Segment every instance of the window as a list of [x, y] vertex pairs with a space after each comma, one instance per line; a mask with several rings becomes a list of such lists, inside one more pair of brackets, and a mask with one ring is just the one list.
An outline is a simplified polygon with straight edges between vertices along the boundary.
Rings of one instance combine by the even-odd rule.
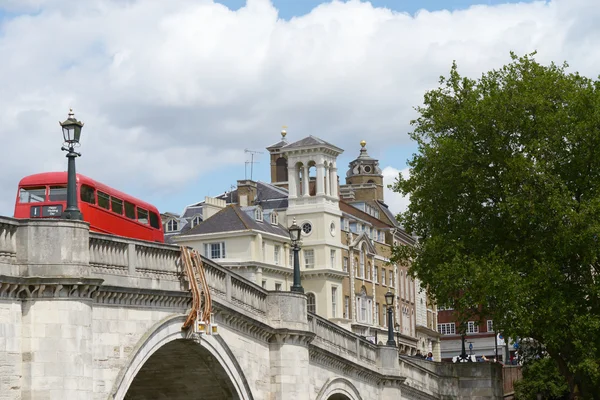
[[360, 262], [359, 277], [363, 277], [364, 279], [365, 273], [365, 257], [364, 246], [362, 246], [360, 252]]
[[95, 204], [96, 203], [95, 198], [95, 189], [92, 187], [88, 185], [83, 184], [80, 188], [80, 197], [81, 201], [91, 204]]
[[198, 225], [202, 222], [201, 216], [196, 216], [191, 220], [191, 224], [190, 228], [193, 228]]
[[178, 230], [178, 222], [175, 220], [169, 220], [167, 223], [167, 232], [173, 232]]
[[386, 284], [386, 271], [387, 270], [383, 269], [381, 271], [381, 284], [384, 285]]
[[258, 206], [255, 210], [255, 219], [258, 221], [263, 221], [263, 212], [261, 208], [259, 207]]
[[281, 291], [282, 284], [280, 283], [275, 283], [275, 290], [277, 291]]
[[357, 313], [357, 317], [358, 321], [364, 323], [371, 324], [373, 319], [372, 312], [372, 298], [367, 296], [365, 287], [363, 285], [360, 295], [357, 295], [356, 301]]
[[493, 324], [493, 320], [487, 320], [487, 332], [494, 332]]
[[110, 196], [107, 194], [103, 192], [99, 191], [97, 191], [98, 199], [98, 206], [105, 209], [109, 210], [110, 208]]
[[31, 203], [44, 202], [46, 197], [46, 187], [31, 187], [29, 188], [21, 188], [19, 191], [19, 203]]
[[333, 287], [331, 288], [332, 304], [332, 318], [337, 318], [337, 287]]
[[277, 225], [278, 223], [278, 216], [276, 212], [277, 211], [272, 211], [270, 215], [270, 221], [272, 225]]
[[289, 266], [293, 267], [293, 264], [294, 260], [293, 262], [294, 253], [292, 249], [290, 247], [289, 254]]
[[225, 242], [219, 242], [217, 243], [212, 243], [204, 244], [205, 255], [207, 258], [214, 259], [226, 258], [225, 251]]
[[478, 321], [468, 321], [467, 332], [468, 333], [478, 333], [479, 331]]
[[274, 263], [275, 265], [279, 265], [280, 253], [280, 248], [282, 248], [278, 245], [275, 245], [274, 248]]
[[305, 261], [305, 268], [314, 268], [314, 250], [312, 249], [305, 249], [303, 250]]
[[[375, 325], [379, 325], [380, 323], [380, 315], [379, 317], [380, 304], [378, 303], [376, 303], [375, 324]], [[385, 318], [385, 315], [384, 316]]]
[[135, 210], [135, 206], [134, 204], [127, 201], [125, 201], [125, 216], [128, 218], [136, 220]]
[[142, 223], [143, 224], [148, 224], [148, 211], [139, 207], [137, 207], [137, 212], [138, 222]]
[[378, 283], [378, 269], [376, 266], [374, 270], [374, 274], [373, 281], [376, 283]]
[[349, 308], [350, 298], [349, 296], [345, 296], [344, 299], [344, 318], [350, 319]]
[[350, 225], [349, 220], [345, 219], [344, 222], [344, 229], [347, 231], [351, 230], [350, 229]]
[[267, 280], [262, 280], [262, 288], [265, 289], [266, 289], [267, 285]]
[[341, 230], [344, 230], [345, 228], [345, 224], [346, 220], [343, 218], [341, 218], [340, 222]]
[[343, 260], [343, 270], [344, 272], [348, 272], [349, 271], [348, 268], [348, 261], [349, 261], [348, 257], [344, 257]]
[[371, 237], [371, 228], [367, 226], [366, 229], [366, 233], [368, 237]]
[[451, 335], [456, 334], [455, 325], [455, 323], [442, 323], [437, 325], [438, 329], [438, 332], [442, 334], [443, 335]]
[[330, 256], [331, 268], [335, 268], [336, 264], [336, 250], [330, 250]]
[[308, 222], [307, 222], [302, 225], [302, 230], [305, 235], [307, 235], [311, 233], [312, 229], [312, 225]]
[[394, 281], [393, 278], [393, 271], [390, 270], [389, 273], [389, 286], [392, 287], [394, 286], [393, 281]]
[[52, 186], [50, 187], [49, 196], [49, 201], [67, 201], [67, 187], [63, 186]]
[[160, 229], [160, 220], [157, 214], [151, 211], [150, 212], [150, 223], [151, 227], [158, 229]]
[[314, 293], [308, 293], [307, 296], [307, 311], [312, 313], [316, 313], [316, 301]]
[[112, 211], [120, 215], [124, 214], [123, 213], [123, 200], [116, 198], [111, 196], [111, 205]]
[[383, 321], [382, 326], [387, 327], [387, 312], [386, 305], [383, 305], [382, 308], [382, 319]]

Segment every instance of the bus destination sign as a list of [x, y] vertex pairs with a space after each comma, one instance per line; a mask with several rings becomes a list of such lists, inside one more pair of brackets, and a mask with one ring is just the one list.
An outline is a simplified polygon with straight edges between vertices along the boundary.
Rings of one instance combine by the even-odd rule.
[[51, 205], [49, 206], [43, 206], [42, 209], [42, 217], [60, 217], [62, 214], [62, 205]]

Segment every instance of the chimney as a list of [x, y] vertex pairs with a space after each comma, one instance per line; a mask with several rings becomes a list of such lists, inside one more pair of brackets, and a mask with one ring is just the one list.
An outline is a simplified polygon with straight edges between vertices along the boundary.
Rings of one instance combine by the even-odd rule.
[[251, 180], [237, 180], [237, 188], [238, 200], [240, 207], [245, 207], [253, 204], [256, 199], [257, 193], [257, 183]]
[[226, 207], [226, 201], [219, 199], [206, 196], [204, 204], [202, 208], [202, 216], [203, 222], [209, 218], [217, 213], [222, 209]]

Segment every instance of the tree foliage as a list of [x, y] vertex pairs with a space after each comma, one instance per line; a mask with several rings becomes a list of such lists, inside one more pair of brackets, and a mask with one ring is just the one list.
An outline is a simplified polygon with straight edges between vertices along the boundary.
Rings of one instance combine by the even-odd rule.
[[405, 229], [420, 238], [416, 248], [400, 247], [395, 249], [395, 261], [411, 262], [411, 271], [423, 281], [440, 304], [451, 304], [465, 319], [475, 312], [494, 320], [494, 328], [511, 337], [528, 337], [542, 343], [567, 381], [572, 393], [576, 384], [581, 392], [590, 398], [600, 398], [600, 259], [600, 82], [574, 73], [566, 73], [567, 65], [542, 65], [534, 60], [535, 53], [520, 57], [511, 53], [512, 61], [500, 69], [489, 71], [476, 80], [461, 76], [453, 63], [449, 76], [440, 78], [440, 87], [426, 93], [411, 135], [418, 145], [418, 152], [409, 160], [410, 178], [398, 177], [393, 190], [411, 196], [408, 210], [398, 216]]

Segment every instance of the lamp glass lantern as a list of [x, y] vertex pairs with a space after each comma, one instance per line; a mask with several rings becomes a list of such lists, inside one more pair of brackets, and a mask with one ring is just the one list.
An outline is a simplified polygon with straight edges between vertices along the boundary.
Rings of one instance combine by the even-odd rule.
[[288, 227], [290, 238], [293, 244], [297, 244], [299, 242], [301, 233], [301, 227], [296, 224], [295, 218], [294, 218], [292, 226]]
[[81, 131], [84, 124], [80, 121], [77, 121], [74, 116], [73, 110], [71, 109], [68, 115], [68, 119], [63, 122], [59, 122], [62, 128], [64, 142], [72, 146], [78, 144], [80, 140]]
[[394, 295], [389, 289], [385, 295], [385, 300], [388, 307], [390, 307], [393, 305], [394, 299]]

